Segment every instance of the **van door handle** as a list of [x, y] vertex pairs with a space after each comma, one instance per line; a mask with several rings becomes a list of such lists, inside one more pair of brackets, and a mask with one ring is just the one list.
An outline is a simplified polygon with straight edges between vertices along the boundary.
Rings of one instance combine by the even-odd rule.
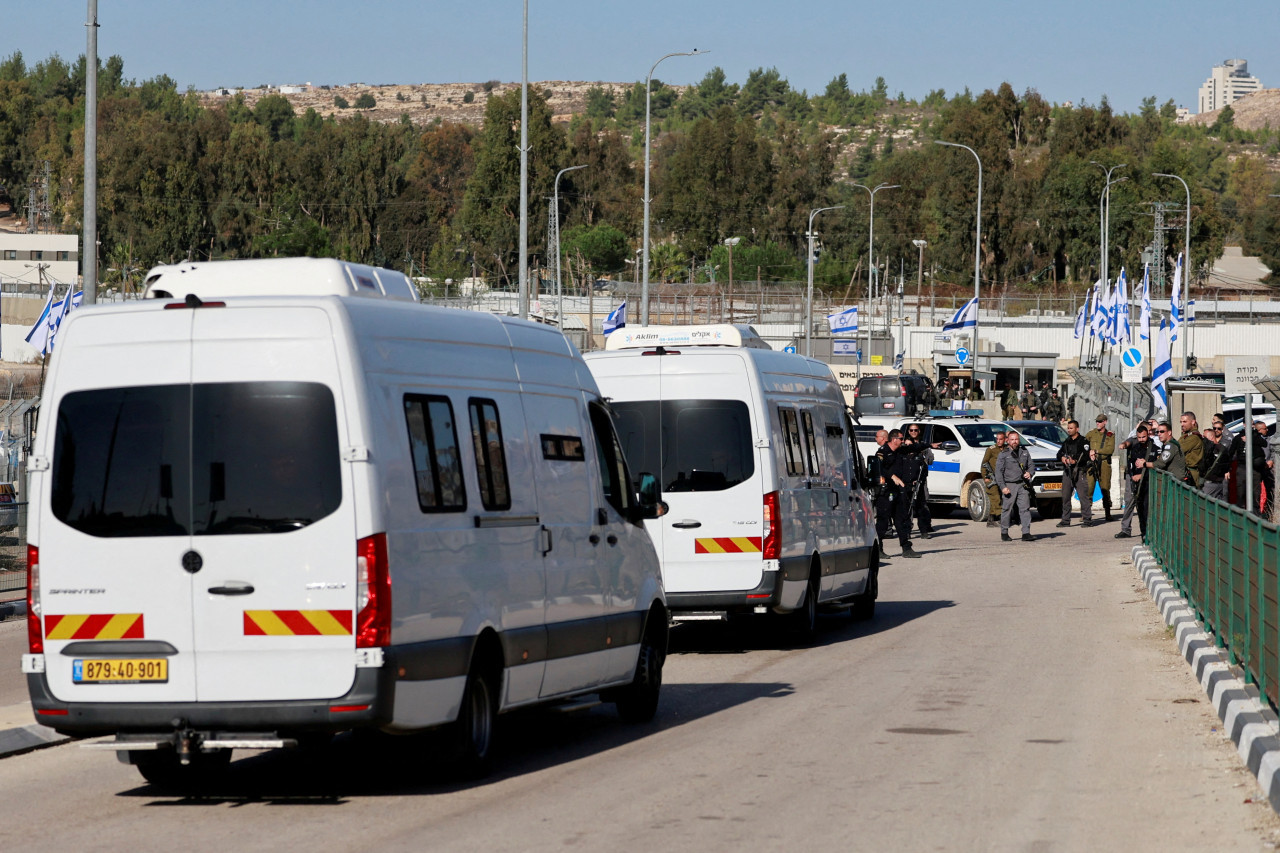
[[589, 537], [589, 543], [593, 545], [598, 545], [600, 541], [600, 538], [598, 534], [592, 533]]
[[208, 593], [216, 595], [236, 596], [252, 594], [256, 589], [250, 584], [237, 581], [228, 581], [222, 585], [208, 588]]
[[685, 520], [673, 523], [672, 527], [679, 529], [695, 529], [701, 527], [701, 522], [694, 520]]

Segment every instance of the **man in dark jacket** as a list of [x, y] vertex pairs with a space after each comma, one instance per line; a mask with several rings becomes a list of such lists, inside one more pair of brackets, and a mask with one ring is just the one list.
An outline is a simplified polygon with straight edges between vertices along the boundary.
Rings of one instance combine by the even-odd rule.
[[[919, 554], [914, 551], [909, 540], [911, 529], [911, 503], [915, 481], [913, 475], [914, 465], [910, 463], [910, 457], [929, 448], [923, 443], [904, 447], [902, 431], [896, 429], [889, 432], [888, 441], [876, 454], [881, 460], [881, 475], [884, 481], [884, 487], [891, 494], [894, 507], [894, 520], [903, 557], [918, 558]], [[882, 541], [888, 530], [888, 518], [877, 517], [877, 529]]]
[[1206, 496], [1222, 500], [1228, 500], [1227, 478], [1230, 473], [1240, 445], [1238, 438], [1225, 429], [1221, 416], [1215, 415], [1213, 421], [1213, 429], [1217, 442], [1213, 461], [1206, 472], [1202, 487]]
[[1135, 439], [1131, 442], [1126, 442], [1128, 454], [1125, 470], [1126, 492], [1126, 504], [1121, 519], [1121, 530], [1114, 537], [1119, 539], [1131, 537], [1132, 518], [1136, 511], [1139, 521], [1140, 534], [1144, 537], [1147, 519], [1147, 489], [1146, 474], [1150, 458], [1154, 451], [1154, 446], [1149, 437], [1149, 432], [1146, 424], [1140, 422], [1136, 430]]
[[1030, 501], [1031, 481], [1034, 469], [1029, 452], [1020, 446], [1020, 435], [1016, 432], [1010, 432], [1006, 437], [1006, 447], [997, 459], [996, 480], [1003, 496], [1003, 508], [1001, 518], [1001, 541], [1011, 541], [1008, 531], [1011, 513], [1016, 505], [1021, 519], [1022, 539], [1026, 541], [1035, 541], [1030, 532]]
[[1068, 437], [1060, 446], [1056, 457], [1063, 466], [1062, 497], [1062, 517], [1057, 527], [1070, 527], [1072, 492], [1078, 497], [1081, 509], [1082, 527], [1092, 527], [1092, 492], [1089, 488], [1087, 473], [1090, 447], [1088, 441], [1079, 432], [1079, 423], [1071, 419], [1066, 426]]

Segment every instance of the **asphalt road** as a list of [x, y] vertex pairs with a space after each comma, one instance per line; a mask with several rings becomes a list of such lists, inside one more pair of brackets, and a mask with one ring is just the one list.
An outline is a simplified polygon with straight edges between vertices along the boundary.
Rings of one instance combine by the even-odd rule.
[[[1128, 561], [1128, 544], [1111, 538], [1118, 526], [1061, 531], [1039, 521], [1037, 543], [998, 543], [996, 531], [949, 519], [917, 560], [887, 559], [876, 620], [868, 624], [826, 615], [822, 641], [813, 648], [789, 648], [775, 634], [699, 626], [678, 628], [657, 721], [634, 728], [619, 722], [609, 706], [567, 714], [539, 712], [504, 718], [505, 759], [494, 776], [477, 784], [457, 781], [436, 760], [437, 743], [399, 740], [389, 747], [345, 737], [317, 754], [264, 752], [237, 759], [226, 784], [208, 798], [163, 797], [113, 757], [69, 744], [0, 761], [0, 823], [40, 848], [160, 850], [619, 850], [636, 848], [679, 850], [1054, 850], [1205, 851], [1274, 849], [1280, 824], [1236, 755]], [[4, 690], [18, 667], [8, 655]]]

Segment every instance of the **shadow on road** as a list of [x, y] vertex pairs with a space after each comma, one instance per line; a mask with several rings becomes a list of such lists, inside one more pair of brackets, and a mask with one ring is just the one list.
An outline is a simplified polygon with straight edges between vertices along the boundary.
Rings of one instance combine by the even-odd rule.
[[234, 761], [225, 777], [196, 796], [166, 796], [147, 784], [118, 793], [120, 797], [149, 799], [148, 807], [235, 805], [344, 805], [357, 796], [439, 795], [484, 786], [606, 752], [754, 700], [787, 698], [795, 691], [791, 684], [775, 683], [705, 683], [664, 685], [658, 714], [651, 723], [631, 725], [621, 722], [610, 703], [571, 712], [545, 708], [511, 713], [500, 717], [497, 765], [492, 775], [475, 782], [462, 780], [452, 758], [451, 745], [443, 732], [401, 737], [371, 733], [342, 735], [326, 746], [300, 750], [271, 750]]

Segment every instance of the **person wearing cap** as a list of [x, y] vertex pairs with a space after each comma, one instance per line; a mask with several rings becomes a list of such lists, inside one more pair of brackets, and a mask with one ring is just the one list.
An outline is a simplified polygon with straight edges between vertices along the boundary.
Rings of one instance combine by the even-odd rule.
[[1052, 422], [1059, 423], [1065, 418], [1065, 411], [1057, 389], [1052, 389], [1050, 397], [1043, 410], [1045, 419]]
[[986, 488], [988, 500], [988, 514], [987, 527], [995, 527], [1000, 525], [998, 520], [1002, 513], [1002, 498], [1001, 491], [996, 482], [995, 471], [997, 460], [1004, 448], [1006, 436], [1006, 431], [997, 431], [994, 436], [996, 442], [986, 449], [980, 468]]
[[1031, 383], [1027, 382], [1023, 393], [1020, 398], [1020, 406], [1022, 410], [1022, 416], [1024, 419], [1033, 420], [1037, 419], [1038, 405], [1038, 399], [1034, 391]]
[[1112, 521], [1111, 479], [1112, 475], [1111, 461], [1115, 451], [1115, 434], [1107, 429], [1108, 417], [1101, 413], [1096, 416], [1096, 428], [1088, 432], [1085, 437], [1090, 447], [1090, 459], [1093, 476], [1086, 485], [1091, 499], [1095, 482], [1101, 489], [1104, 513], [1106, 522]]
[[1009, 382], [1006, 382], [1001, 397], [1001, 405], [1004, 419], [1018, 419], [1018, 395]]
[[1040, 384], [1040, 388], [1037, 394], [1037, 406], [1043, 417], [1045, 410], [1050, 398], [1050, 392], [1048, 382], [1043, 379]]

